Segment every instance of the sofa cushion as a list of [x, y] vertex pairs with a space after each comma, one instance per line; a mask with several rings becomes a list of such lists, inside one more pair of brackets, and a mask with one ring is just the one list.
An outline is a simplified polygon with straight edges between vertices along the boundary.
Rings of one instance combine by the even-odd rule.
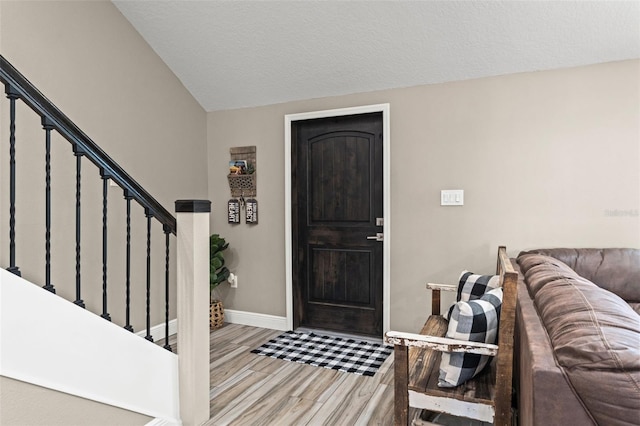
[[[499, 319], [503, 293], [501, 288], [497, 288], [488, 292], [478, 299], [457, 302], [453, 307], [450, 318], [446, 337], [462, 340], [495, 344], [498, 336]], [[443, 387], [455, 387], [472, 378], [482, 371], [492, 357], [483, 355], [454, 352], [443, 352], [441, 359], [438, 386]]]
[[562, 368], [557, 364], [549, 338], [526, 287], [523, 274], [515, 264], [514, 269], [518, 270], [518, 297], [516, 307], [516, 323], [514, 355], [515, 359], [514, 381], [517, 388], [518, 404], [518, 426], [555, 425], [569, 425], [596, 426], [594, 421], [573, 389]]
[[558, 279], [560, 273], [564, 276], [579, 277], [577, 273], [568, 266], [559, 260], [551, 257], [540, 255], [518, 255], [517, 261], [525, 276], [525, 280], [530, 296], [534, 298], [539, 290], [543, 288], [545, 285]]
[[520, 254], [540, 254], [552, 257], [559, 260], [567, 265], [579, 275], [603, 288], [616, 294], [628, 302], [640, 302], [640, 249], [618, 248], [591, 249], [587, 248], [575, 249], [558, 248], [554, 249], [538, 249]]
[[556, 259], [536, 254], [525, 254], [518, 257], [518, 262], [530, 287], [530, 293], [534, 293], [534, 302], [551, 342], [557, 362], [564, 370], [571, 384], [589, 412], [598, 424], [617, 425], [638, 424], [640, 409], [640, 318], [627, 303], [615, 294], [600, 287], [571, 270]]

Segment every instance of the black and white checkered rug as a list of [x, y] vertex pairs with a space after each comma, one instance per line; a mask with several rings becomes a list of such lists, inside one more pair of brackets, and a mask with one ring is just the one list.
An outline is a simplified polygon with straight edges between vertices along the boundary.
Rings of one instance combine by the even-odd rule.
[[371, 343], [336, 337], [318, 335], [311, 333], [300, 333], [288, 331], [264, 344], [258, 348], [251, 351], [253, 353], [280, 359], [348, 372], [368, 376], [373, 376], [381, 365], [392, 352], [394, 348], [379, 344]]

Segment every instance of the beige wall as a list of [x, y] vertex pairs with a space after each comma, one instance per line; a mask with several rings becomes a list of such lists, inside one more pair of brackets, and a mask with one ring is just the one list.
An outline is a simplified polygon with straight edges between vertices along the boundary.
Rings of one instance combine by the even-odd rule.
[[[175, 199], [207, 198], [206, 129], [206, 114], [175, 76], [110, 1], [1, 1], [0, 52], [169, 211], [173, 212]], [[19, 106], [17, 144], [18, 181], [17, 220], [17, 262], [25, 277], [37, 283], [44, 282], [44, 135], [37, 116], [24, 106]], [[59, 293], [72, 301], [75, 297], [75, 162], [68, 142], [54, 133], [52, 145], [52, 191], [53, 195], [52, 262], [53, 283]], [[82, 256], [83, 298], [91, 310], [101, 313], [102, 263], [102, 184], [96, 167], [84, 159], [82, 185]], [[124, 325], [125, 215], [126, 207], [121, 189], [112, 186], [109, 190], [109, 254], [108, 258], [109, 294], [109, 312], [116, 323]], [[132, 312], [134, 329], [140, 332], [145, 326], [146, 242], [146, 222], [143, 209], [134, 202], [132, 208], [133, 265], [132, 278]], [[2, 96], [0, 191], [1, 204], [0, 264], [8, 267], [8, 101]], [[164, 321], [164, 236], [160, 225], [154, 221], [152, 239], [152, 326]], [[175, 318], [175, 288], [172, 288], [171, 318]], [[172, 275], [175, 275], [175, 256], [172, 256]]]
[[[526, 248], [561, 246], [577, 247], [640, 246], [640, 61], [636, 60], [569, 69], [511, 75], [458, 82], [319, 99], [253, 108], [208, 113], [209, 197], [213, 202], [212, 231], [222, 233], [231, 244], [230, 264], [239, 277], [239, 289], [224, 289], [226, 308], [285, 316], [284, 199], [284, 139], [283, 118], [285, 114], [390, 102], [391, 114], [391, 277], [391, 327], [396, 329], [416, 331], [428, 313], [430, 296], [423, 287], [426, 280], [454, 282], [462, 268], [487, 273], [494, 269], [496, 248], [501, 244], [507, 245], [511, 256]], [[225, 178], [230, 147], [256, 144], [257, 148], [258, 198], [260, 209], [260, 225], [227, 225], [224, 208], [230, 194]], [[441, 207], [438, 202], [440, 189], [465, 189], [465, 207]]]
[[144, 425], [151, 421], [150, 417], [104, 404], [99, 403], [4, 377], [0, 377], [0, 400], [2, 400], [2, 410], [0, 410], [0, 424], [7, 426], [19, 426], [23, 425], [36, 426], [57, 426], [79, 425], [92, 426], [110, 426], [114, 425], [127, 426]]

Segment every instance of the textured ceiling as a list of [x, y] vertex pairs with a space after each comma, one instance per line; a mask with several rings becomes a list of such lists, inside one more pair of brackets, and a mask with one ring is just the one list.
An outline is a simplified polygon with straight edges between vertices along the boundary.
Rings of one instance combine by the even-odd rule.
[[206, 111], [272, 104], [289, 101], [475, 78], [496, 75], [568, 67], [640, 57], [640, 1], [316, 1], [151, 1], [113, 0], [116, 6], [167, 64]]

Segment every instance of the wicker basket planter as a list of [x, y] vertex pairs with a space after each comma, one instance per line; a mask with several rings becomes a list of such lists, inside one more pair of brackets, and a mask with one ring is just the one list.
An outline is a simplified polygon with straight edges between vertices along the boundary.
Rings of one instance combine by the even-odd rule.
[[220, 300], [216, 300], [210, 303], [210, 327], [212, 330], [217, 329], [223, 326], [224, 320], [224, 309], [223, 304]]

